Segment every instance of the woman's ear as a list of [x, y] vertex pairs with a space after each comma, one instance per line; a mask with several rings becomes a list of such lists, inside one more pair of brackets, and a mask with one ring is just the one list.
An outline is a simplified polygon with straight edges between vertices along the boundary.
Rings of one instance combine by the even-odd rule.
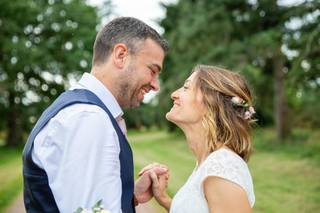
[[128, 48], [125, 44], [121, 43], [119, 43], [115, 45], [113, 49], [112, 56], [113, 62], [115, 66], [121, 69], [124, 67], [125, 63], [126, 60], [129, 54], [129, 52]]

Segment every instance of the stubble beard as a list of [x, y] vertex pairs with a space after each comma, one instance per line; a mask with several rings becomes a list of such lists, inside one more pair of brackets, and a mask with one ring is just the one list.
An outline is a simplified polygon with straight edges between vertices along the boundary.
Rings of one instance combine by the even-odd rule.
[[120, 78], [119, 93], [119, 102], [122, 108], [134, 108], [139, 106], [140, 104], [136, 97], [135, 90], [136, 85], [134, 85], [135, 81], [133, 76], [134, 68], [131, 64], [124, 73], [125, 73], [121, 79]]

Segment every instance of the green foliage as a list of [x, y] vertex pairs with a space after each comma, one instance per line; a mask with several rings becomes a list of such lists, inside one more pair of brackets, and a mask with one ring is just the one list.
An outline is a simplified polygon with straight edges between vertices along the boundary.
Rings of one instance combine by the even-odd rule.
[[91, 208], [93, 209], [87, 210], [89, 209], [84, 209], [80, 207], [73, 213], [76, 213], [88, 212], [97, 213], [101, 213], [103, 210], [102, 204], [102, 200], [100, 200]]
[[[59, 94], [68, 86], [69, 79], [74, 79], [81, 73], [89, 70], [92, 53], [92, 46], [96, 33], [96, 27], [98, 23], [97, 11], [95, 7], [90, 6], [83, 0], [33, 0], [15, 1], [3, 0], [0, 4], [1, 11], [0, 18], [0, 112], [3, 116], [0, 123], [0, 128], [8, 131], [9, 138], [12, 135], [10, 131], [17, 135], [22, 135], [23, 131], [28, 130], [45, 107]], [[20, 136], [14, 140], [21, 140]]]
[[[306, 1], [293, 6], [281, 5], [278, 1], [260, 0], [256, 1], [234, 0], [223, 0], [215, 1], [205, 0], [201, 1], [181, 0], [175, 4], [163, 5], [166, 9], [166, 16], [160, 23], [165, 30], [164, 35], [171, 45], [171, 51], [168, 56], [165, 66], [165, 70], [161, 77], [163, 82], [160, 97], [161, 110], [168, 111], [171, 105], [169, 94], [180, 86], [195, 64], [203, 63], [226, 67], [231, 70], [240, 71], [247, 77], [255, 92], [258, 116], [261, 125], [268, 125], [273, 123], [275, 111], [274, 102], [274, 97], [278, 95], [274, 90], [276, 64], [279, 60], [284, 62], [281, 72], [285, 75], [284, 81], [286, 98], [288, 98], [291, 114], [303, 113], [305, 115], [293, 121], [292, 125], [299, 125], [306, 122], [310, 126], [319, 126], [319, 117], [311, 116], [312, 112], [319, 111], [319, 106], [315, 101], [315, 96], [319, 89], [319, 50], [320, 45], [319, 36], [320, 18], [318, 1]], [[310, 91], [314, 92], [308, 93], [314, 97], [309, 99], [305, 94]], [[305, 103], [313, 106], [305, 108]]]
[[165, 114], [161, 114], [163, 113], [159, 108], [154, 101], [156, 101], [156, 99], [152, 99], [151, 103], [145, 104], [143, 102], [139, 108], [131, 109], [125, 112], [126, 123], [127, 127], [137, 129], [142, 129], [155, 127], [159, 128], [163, 127], [162, 125], [165, 118]]

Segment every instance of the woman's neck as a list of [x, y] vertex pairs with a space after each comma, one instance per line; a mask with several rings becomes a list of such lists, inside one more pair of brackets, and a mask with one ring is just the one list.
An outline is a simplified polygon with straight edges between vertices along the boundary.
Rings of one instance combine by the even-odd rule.
[[193, 125], [192, 125], [181, 127], [186, 137], [187, 142], [192, 151], [195, 156], [197, 161], [197, 165], [199, 165], [206, 159], [209, 154], [208, 146], [206, 141], [207, 135], [206, 131], [205, 130], [202, 125], [203, 124], [195, 124]]

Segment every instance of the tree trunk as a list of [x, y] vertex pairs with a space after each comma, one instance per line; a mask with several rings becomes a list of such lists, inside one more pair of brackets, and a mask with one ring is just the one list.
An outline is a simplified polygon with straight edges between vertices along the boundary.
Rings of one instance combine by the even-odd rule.
[[12, 146], [10, 147], [16, 146], [22, 143], [22, 131], [21, 120], [18, 106], [17, 105], [15, 102], [15, 97], [14, 92], [10, 92], [9, 95], [9, 108], [7, 124], [7, 129], [6, 146]]
[[285, 92], [284, 78], [285, 73], [283, 72], [284, 66], [284, 58], [281, 52], [280, 47], [275, 54], [273, 59], [274, 75], [274, 110], [275, 108], [274, 115], [276, 127], [277, 138], [279, 142], [283, 141], [289, 134], [290, 131], [287, 118], [288, 110], [287, 100]]

